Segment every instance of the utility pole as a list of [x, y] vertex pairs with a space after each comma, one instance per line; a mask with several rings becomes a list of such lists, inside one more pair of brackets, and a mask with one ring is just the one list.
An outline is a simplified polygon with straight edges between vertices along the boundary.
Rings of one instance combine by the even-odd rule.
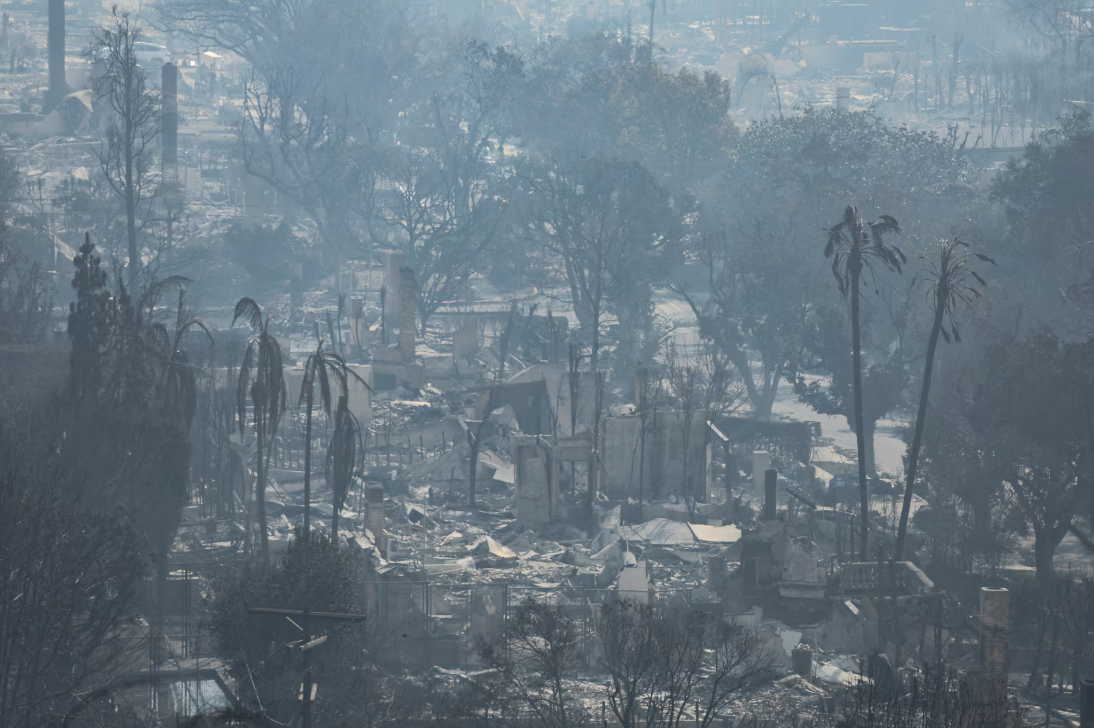
[[[286, 619], [303, 632], [303, 638], [299, 645], [303, 655], [302, 707], [303, 728], [311, 728], [311, 711], [313, 683], [310, 667], [310, 650], [326, 642], [326, 635], [312, 640], [312, 623], [329, 624], [364, 621], [367, 616], [341, 613], [311, 612], [307, 607], [302, 611], [257, 607], [253, 607], [248, 610], [251, 615]], [[292, 619], [295, 617], [301, 619], [299, 624]]]

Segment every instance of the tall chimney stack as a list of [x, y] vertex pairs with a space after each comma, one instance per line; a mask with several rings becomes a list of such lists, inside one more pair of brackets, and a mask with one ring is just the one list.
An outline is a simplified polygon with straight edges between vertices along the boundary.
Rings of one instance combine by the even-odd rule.
[[163, 65], [162, 69], [161, 140], [161, 159], [164, 177], [173, 182], [177, 178], [178, 144], [178, 108], [177, 83], [178, 75], [177, 68], [174, 63], [168, 62]]
[[243, 178], [245, 223], [247, 227], [253, 229], [261, 226], [264, 218], [263, 179], [244, 171]]
[[402, 355], [405, 360], [414, 359], [416, 346], [416, 328], [415, 319], [418, 288], [415, 278], [414, 270], [409, 267], [399, 268], [400, 286], [400, 347]]
[[764, 475], [765, 497], [763, 507], [761, 521], [776, 521], [777, 493], [777, 470], [773, 469], [766, 469]]
[[384, 268], [384, 276], [383, 285], [386, 289], [386, 298], [384, 310], [384, 326], [388, 332], [401, 325], [401, 297], [400, 270], [406, 265], [404, 252], [392, 251], [387, 253]]
[[836, 104], [836, 108], [845, 111], [849, 111], [851, 107], [850, 87], [837, 87]]
[[1008, 650], [1009, 604], [1010, 592], [1005, 588], [982, 587], [980, 591], [980, 619], [981, 623], [980, 644], [980, 668], [986, 672], [1005, 675], [1008, 665]]
[[635, 391], [634, 396], [635, 406], [640, 409], [645, 405], [648, 380], [648, 369], [645, 367], [638, 367], [635, 371]]
[[44, 111], [51, 110], [59, 105], [67, 93], [67, 88], [65, 78], [65, 9], [64, 0], [48, 0], [48, 92]]
[[365, 526], [372, 534], [375, 545], [381, 556], [386, 557], [387, 553], [386, 535], [384, 527], [384, 490], [381, 485], [371, 484], [366, 487], [366, 498], [367, 508], [365, 516]]

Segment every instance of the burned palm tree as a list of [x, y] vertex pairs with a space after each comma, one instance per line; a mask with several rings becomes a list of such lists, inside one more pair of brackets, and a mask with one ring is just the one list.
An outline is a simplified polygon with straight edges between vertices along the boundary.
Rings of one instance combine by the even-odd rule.
[[332, 501], [333, 511], [331, 527], [333, 541], [337, 542], [339, 514], [355, 475], [360, 475], [364, 467], [364, 456], [365, 452], [360, 425], [357, 419], [349, 409], [347, 394], [343, 393], [339, 397], [334, 416], [334, 431], [328, 449], [326, 464], [326, 480], [333, 493]]
[[894, 555], [896, 561], [902, 558], [925, 421], [935, 355], [940, 335], [948, 344], [952, 340], [959, 344], [960, 336], [954, 315], [957, 307], [962, 304], [968, 305], [981, 295], [981, 289], [986, 287], [985, 280], [970, 266], [973, 259], [995, 265], [994, 260], [982, 254], [967, 252], [968, 244], [958, 238], [944, 244], [937, 262], [925, 257], [928, 269], [912, 283], [923, 282], [928, 287], [927, 296], [933, 308], [934, 318], [928, 344], [919, 405], [913, 439], [909, 455], [905, 490]]
[[899, 249], [884, 242], [884, 235], [901, 232], [897, 220], [887, 215], [882, 215], [876, 222], [868, 223], [862, 219], [855, 207], [848, 206], [841, 221], [829, 229], [824, 255], [832, 260], [831, 268], [841, 294], [851, 298], [854, 409], [858, 459], [859, 482], [861, 506], [861, 527], [860, 552], [862, 561], [868, 560], [867, 546], [869, 509], [862, 393], [861, 340], [860, 313], [860, 288], [863, 272], [875, 278], [882, 268], [900, 273], [907, 259]]
[[[304, 494], [305, 499], [304, 520], [304, 543], [310, 542], [311, 468], [312, 416], [316, 400], [316, 389], [318, 384], [318, 403], [330, 421], [333, 401], [340, 405], [346, 399], [348, 412], [348, 385], [353, 381], [371, 390], [366, 382], [349, 368], [343, 357], [327, 346], [325, 340], [320, 338], [316, 351], [309, 356], [305, 364], [299, 402], [305, 406]], [[336, 434], [338, 424], [336, 419]]]
[[330, 342], [340, 356], [345, 357], [345, 345], [342, 334], [342, 321], [345, 316], [347, 297], [345, 293], [339, 293], [338, 298], [337, 307], [335, 317], [333, 317], [329, 308], [326, 312], [326, 325]]
[[268, 568], [270, 560], [265, 501], [265, 494], [268, 469], [269, 443], [275, 435], [287, 402], [287, 394], [279, 342], [270, 330], [271, 315], [264, 315], [258, 304], [252, 298], [244, 297], [236, 305], [232, 325], [242, 318], [249, 322], [253, 333], [245, 349], [238, 380], [237, 393], [238, 420], [241, 436], [246, 426], [246, 400], [249, 393], [253, 406], [253, 416], [256, 434], [256, 475], [255, 496], [261, 539], [263, 562]]
[[178, 306], [173, 332], [162, 323], [152, 325], [150, 334], [154, 352], [162, 367], [159, 384], [162, 401], [168, 410], [176, 412], [181, 418], [187, 432], [197, 411], [199, 366], [193, 363], [182, 345], [185, 336], [192, 330], [199, 330], [204, 334], [211, 347], [213, 343], [212, 335], [201, 320], [189, 314], [185, 305], [185, 290], [186, 279], [178, 280], [179, 290]]
[[[185, 336], [193, 329], [204, 333], [211, 349], [213, 345], [213, 337], [203, 322], [188, 313], [185, 302], [186, 279], [170, 279], [165, 283], [178, 285], [178, 304], [173, 331], [161, 322], [154, 323], [149, 329], [148, 338], [153, 359], [157, 361], [160, 372], [155, 387], [164, 410], [177, 417], [182, 432], [189, 434], [198, 405], [198, 376], [200, 367], [194, 363], [182, 345]], [[159, 635], [163, 633], [165, 593], [168, 576], [167, 558], [158, 558], [156, 565], [156, 629]], [[178, 527], [156, 534], [157, 554], [167, 554]], [[153, 301], [159, 298], [158, 284], [153, 283], [149, 290]], [[177, 506], [179, 514], [184, 503], [180, 491]], [[149, 304], [149, 314], [154, 304]]]

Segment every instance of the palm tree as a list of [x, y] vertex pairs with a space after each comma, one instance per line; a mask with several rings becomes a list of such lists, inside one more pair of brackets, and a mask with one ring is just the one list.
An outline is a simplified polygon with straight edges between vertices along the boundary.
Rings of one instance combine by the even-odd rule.
[[[181, 438], [185, 439], [190, 432], [198, 404], [198, 375], [200, 367], [192, 362], [182, 343], [188, 332], [196, 328], [204, 334], [211, 348], [214, 342], [209, 330], [200, 320], [189, 313], [185, 305], [185, 292], [188, 279], [176, 276], [160, 281], [153, 281], [143, 294], [136, 308], [147, 311], [147, 317], [137, 317], [149, 322], [165, 288], [178, 284], [178, 303], [173, 332], [161, 321], [152, 322], [143, 337], [147, 348], [141, 355], [147, 355], [156, 377], [150, 383], [159, 406], [168, 417], [176, 421]], [[176, 535], [185, 501], [186, 477], [175, 480], [177, 486], [173, 488], [168, 485], [173, 479], [164, 478], [159, 483], [161, 490], [158, 497], [151, 499], [153, 509], [158, 512], [149, 531], [150, 539], [160, 557], [156, 559], [156, 602], [155, 625], [158, 634], [162, 635], [165, 614], [166, 584], [169, 576], [168, 563], [164, 555], [168, 553]]]
[[943, 244], [938, 263], [926, 257], [928, 266], [921, 280], [927, 283], [928, 295], [934, 310], [934, 318], [926, 355], [925, 367], [914, 435], [909, 456], [905, 490], [893, 560], [899, 561], [902, 557], [926, 414], [936, 349], [940, 335], [948, 344], [953, 337], [954, 342], [961, 343], [954, 313], [959, 304], [970, 305], [974, 298], [979, 298], [986, 283], [970, 265], [971, 257], [995, 265], [995, 261], [982, 254], [964, 252], [968, 245], [958, 237], [951, 241]]
[[184, 337], [189, 331], [196, 328], [203, 332], [211, 347], [214, 343], [212, 335], [201, 320], [189, 314], [184, 303], [187, 279], [178, 278], [172, 281], [179, 283], [178, 308], [173, 332], [168, 331], [167, 326], [159, 322], [153, 324], [150, 331], [153, 350], [162, 367], [159, 386], [164, 406], [180, 415], [188, 432], [197, 410], [199, 366], [195, 365], [181, 345]]
[[348, 367], [342, 356], [326, 346], [326, 341], [320, 337], [316, 351], [309, 356], [305, 363], [300, 395], [298, 404], [305, 404], [304, 496], [305, 500], [304, 517], [304, 534], [305, 544], [310, 543], [311, 467], [312, 415], [315, 402], [316, 384], [319, 383], [319, 402], [329, 421], [331, 417], [332, 387], [336, 390], [337, 402], [348, 398], [348, 385], [351, 379], [371, 390], [366, 382]]
[[237, 403], [241, 436], [245, 427], [246, 398], [249, 392], [254, 408], [254, 418], [256, 433], [256, 474], [255, 497], [261, 535], [263, 563], [270, 567], [270, 557], [265, 502], [265, 494], [268, 469], [268, 443], [275, 435], [287, 402], [287, 395], [279, 343], [269, 328], [271, 317], [263, 314], [258, 304], [251, 298], [245, 296], [236, 304], [232, 327], [241, 318], [249, 321], [253, 334], [245, 349], [237, 386]]
[[868, 516], [869, 512], [862, 391], [860, 308], [860, 285], [863, 271], [875, 279], [880, 268], [901, 272], [906, 259], [899, 249], [884, 242], [884, 235], [901, 232], [897, 220], [887, 215], [881, 215], [877, 222], [868, 223], [863, 220], [854, 206], [847, 206], [841, 222], [829, 229], [824, 255], [832, 260], [832, 271], [842, 295], [851, 298], [853, 353], [853, 381], [855, 424], [857, 444], [861, 515], [860, 555], [862, 561], [867, 561]]
[[348, 395], [342, 394], [339, 398], [335, 413], [335, 429], [328, 448], [326, 467], [326, 479], [333, 492], [332, 539], [337, 544], [339, 511], [343, 504], [354, 476], [363, 470], [364, 462], [364, 446], [359, 422], [348, 407]]

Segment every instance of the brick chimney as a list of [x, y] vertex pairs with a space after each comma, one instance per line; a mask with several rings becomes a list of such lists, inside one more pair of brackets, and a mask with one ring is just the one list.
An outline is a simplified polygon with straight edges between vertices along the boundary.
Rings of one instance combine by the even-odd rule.
[[980, 668], [991, 673], [1005, 673], [1008, 665], [1007, 640], [1009, 617], [1009, 591], [1005, 588], [996, 588], [982, 587], [980, 591]]
[[51, 110], [59, 105], [68, 92], [65, 77], [65, 7], [64, 0], [48, 0], [48, 29], [47, 34], [48, 56], [48, 94], [45, 111]]
[[399, 269], [400, 281], [400, 349], [404, 360], [414, 359], [416, 344], [416, 327], [415, 318], [418, 289], [413, 268], [404, 267]]
[[366, 500], [367, 506], [365, 518], [365, 528], [372, 533], [375, 544], [381, 555], [386, 558], [387, 551], [384, 524], [384, 490], [382, 486], [377, 484], [367, 486], [366, 493]]
[[778, 474], [775, 469], [766, 469], [764, 472], [764, 492], [765, 496], [764, 501], [761, 519], [763, 521], [776, 521], [777, 495], [777, 480]]
[[640, 409], [644, 406], [646, 397], [648, 382], [648, 369], [645, 367], [638, 367], [635, 371], [635, 385], [634, 402], [636, 407]]

